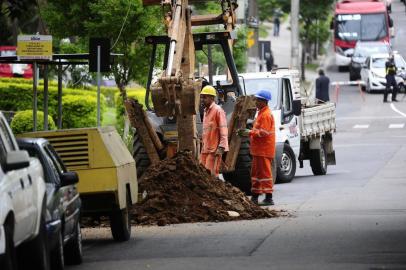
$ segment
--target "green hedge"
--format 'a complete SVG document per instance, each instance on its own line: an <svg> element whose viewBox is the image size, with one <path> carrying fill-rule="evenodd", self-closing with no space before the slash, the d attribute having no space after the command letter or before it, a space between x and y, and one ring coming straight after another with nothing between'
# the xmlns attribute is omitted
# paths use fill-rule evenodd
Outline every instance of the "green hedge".
<svg viewBox="0 0 406 270"><path fill-rule="evenodd" d="M18 78L0 77L0 83L5 83L22 84L28 84L32 85L33 84L33 80L32 79ZM51 80L47 82L49 86L53 86L57 87L57 81ZM41 78L38 82L39 85L43 85L43 81Z"/></svg>
<svg viewBox="0 0 406 270"><path fill-rule="evenodd" d="M86 96L68 95L64 97L62 104L63 106L63 111L62 124L63 128L72 128L89 127L93 127L97 125L97 98L93 96ZM102 117L105 110L105 103L101 103L101 120L102 122Z"/></svg>
<svg viewBox="0 0 406 270"><path fill-rule="evenodd" d="M23 110L32 109L33 92L32 85L28 84L8 83L0 83L0 109L8 111L19 111ZM49 113L55 120L57 116L57 102L58 93L57 88L50 86L49 88L48 107ZM96 97L96 93L95 92L64 88L62 91L62 100L67 95L73 95L85 97L89 96ZM38 93L38 108L41 109L43 108L43 89L39 86ZM105 104L105 99L103 95L101 95L101 100L102 104Z"/></svg>
<svg viewBox="0 0 406 270"><path fill-rule="evenodd" d="M116 96L119 95L119 89L116 87L109 87L104 86L100 87L101 93L105 98L107 107L115 107ZM14 85L19 84L30 85L30 89L32 89L32 79L16 78L0 78L0 85ZM65 89L82 91L86 93L90 92L97 93L97 86L90 86L92 87L74 88L64 88L63 91L65 91ZM49 80L49 88L57 88L57 81ZM145 89L141 88L127 88L127 92L139 91L142 89L145 93ZM39 89L43 89L43 80L39 80ZM140 102L144 102L143 96Z"/></svg>
<svg viewBox="0 0 406 270"><path fill-rule="evenodd" d="M31 110L24 110L26 111L21 111L16 113L13 118L11 124L11 128L13 131L13 133L18 134L26 132L32 132L34 127L33 122L33 111ZM36 129L39 130L44 130L44 113L41 111L37 111L37 122ZM51 116L48 116L48 130L52 130L56 129L56 126Z"/></svg>

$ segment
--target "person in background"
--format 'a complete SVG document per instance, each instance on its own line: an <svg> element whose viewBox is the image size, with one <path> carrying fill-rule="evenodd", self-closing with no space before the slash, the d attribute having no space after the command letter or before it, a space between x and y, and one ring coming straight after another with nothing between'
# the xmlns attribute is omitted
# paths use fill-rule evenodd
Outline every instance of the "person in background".
<svg viewBox="0 0 406 270"><path fill-rule="evenodd" d="M319 103L324 102L328 102L329 100L329 96L330 80L325 74L323 69L320 69L318 73L320 75L319 76L316 80L316 99L317 99Z"/></svg>
<svg viewBox="0 0 406 270"><path fill-rule="evenodd" d="M255 95L258 114L254 122L252 130L248 129L242 129L238 130L238 135L241 136L250 137L250 152L252 157L251 178L252 203L258 204L258 198L260 194L265 194L265 198L261 205L274 205L273 196L273 186L272 163L275 156L275 125L274 118L268 104L271 99L271 93L266 90L261 90Z"/></svg>
<svg viewBox="0 0 406 270"><path fill-rule="evenodd" d="M266 68L267 71L271 71L274 66L274 58L271 50L270 52L266 52L265 54Z"/></svg>
<svg viewBox="0 0 406 270"><path fill-rule="evenodd" d="M220 169L223 154L229 150L228 143L228 133L227 122L225 113L221 107L215 103L215 98L217 95L216 89L210 85L206 85L202 90L200 94L201 101L204 106L203 124L202 147L200 159L201 164L210 171L212 175L218 177Z"/></svg>
<svg viewBox="0 0 406 270"><path fill-rule="evenodd" d="M280 24L280 20L278 16L276 16L273 21L274 25L274 30L273 35L275 36L279 36Z"/></svg>
<svg viewBox="0 0 406 270"><path fill-rule="evenodd" d="M398 88L395 77L397 69L394 60L394 56L392 52L385 64L386 78L386 86L384 92L384 97L383 102L387 102L387 97L390 90L391 86L393 87L392 98L392 102L397 102L396 97L398 90Z"/></svg>

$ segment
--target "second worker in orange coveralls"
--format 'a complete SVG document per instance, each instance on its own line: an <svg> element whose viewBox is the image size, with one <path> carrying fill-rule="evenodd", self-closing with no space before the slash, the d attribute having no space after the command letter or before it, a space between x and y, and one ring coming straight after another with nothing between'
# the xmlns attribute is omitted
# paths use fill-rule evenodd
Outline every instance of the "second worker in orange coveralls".
<svg viewBox="0 0 406 270"><path fill-rule="evenodd" d="M223 153L229 150L228 143L228 133L227 122L225 113L221 107L215 103L216 91L214 87L207 85L202 90L200 96L202 102L204 106L203 129L202 140L201 163L206 168L210 170L211 174L217 177L219 174Z"/></svg>
<svg viewBox="0 0 406 270"><path fill-rule="evenodd" d="M260 194L266 194L265 200L261 203L264 205L272 205L274 204L272 196L273 190L272 165L272 161L275 156L275 128L274 119L270 109L268 106L268 101L271 100L271 93L266 90L261 90L255 95L256 101L256 105L258 112L257 118L254 122L252 130L246 129L242 129L237 132L241 136L249 136L251 147L250 152L252 156L251 179L251 183L252 201L258 205L258 198Z"/></svg>

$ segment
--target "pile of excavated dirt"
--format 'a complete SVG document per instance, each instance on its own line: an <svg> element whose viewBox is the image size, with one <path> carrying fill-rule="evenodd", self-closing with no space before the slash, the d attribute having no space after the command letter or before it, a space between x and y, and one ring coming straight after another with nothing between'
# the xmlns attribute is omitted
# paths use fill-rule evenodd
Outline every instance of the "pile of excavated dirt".
<svg viewBox="0 0 406 270"><path fill-rule="evenodd" d="M168 224L202 222L211 222L250 219L268 218L278 216L280 212L263 209L250 201L239 189L210 175L209 171L199 164L197 160L188 153L179 153L173 158L164 160L155 166L151 166L145 173L139 183L139 192L143 194L143 200L136 204L132 210L132 219L134 224L149 225L156 225L163 226Z"/></svg>

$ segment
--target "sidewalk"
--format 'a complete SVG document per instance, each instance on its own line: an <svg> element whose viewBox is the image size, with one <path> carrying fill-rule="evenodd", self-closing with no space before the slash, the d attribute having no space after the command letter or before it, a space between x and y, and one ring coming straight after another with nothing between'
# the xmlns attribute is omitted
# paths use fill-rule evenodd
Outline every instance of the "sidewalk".
<svg viewBox="0 0 406 270"><path fill-rule="evenodd" d="M288 18L280 24L279 36L273 36L273 23L268 22L264 22L264 24L268 30L268 36L264 39L259 40L271 40L271 48L273 53L274 59L274 63L279 67L290 67L291 61L291 38L290 23L290 19ZM308 69L305 71L306 85L310 85L312 89L316 78L318 77L317 70L312 70ZM322 57L319 61L323 62L324 57ZM323 63L320 64L323 65Z"/></svg>

